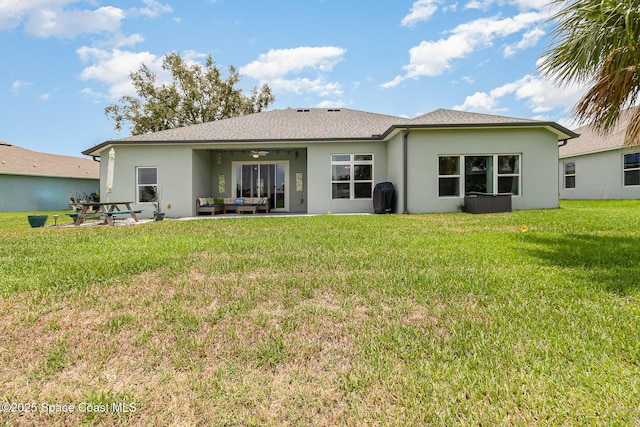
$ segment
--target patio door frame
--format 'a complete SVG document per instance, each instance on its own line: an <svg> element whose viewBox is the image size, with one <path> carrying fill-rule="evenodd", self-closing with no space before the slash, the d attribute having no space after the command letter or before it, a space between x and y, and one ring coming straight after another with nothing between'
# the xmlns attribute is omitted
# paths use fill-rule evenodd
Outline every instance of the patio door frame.
<svg viewBox="0 0 640 427"><path fill-rule="evenodd" d="M274 206L270 211L281 212L289 212L289 161L287 160L276 161L272 160L255 160L253 161L232 161L232 181L231 185L232 193L232 197L236 198L238 181L237 172L237 168L240 166L258 166L258 173L260 174L261 168L260 166L271 165L276 169L278 165L282 165L284 170L284 208L278 208L272 194L273 188L268 188L269 197L273 200ZM260 181L260 175L256 179L259 184ZM259 188L251 189L257 191L259 195ZM276 180L277 178L277 172L276 174Z"/></svg>

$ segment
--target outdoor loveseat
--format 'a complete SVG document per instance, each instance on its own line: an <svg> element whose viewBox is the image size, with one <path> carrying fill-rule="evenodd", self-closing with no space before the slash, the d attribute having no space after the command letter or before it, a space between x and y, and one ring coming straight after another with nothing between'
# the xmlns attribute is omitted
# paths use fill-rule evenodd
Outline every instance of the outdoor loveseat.
<svg viewBox="0 0 640 427"><path fill-rule="evenodd" d="M207 214L214 215L217 213L234 213L249 212L255 214L260 211L269 213L269 197L259 198L260 197L246 198L198 198L196 201L196 215Z"/></svg>

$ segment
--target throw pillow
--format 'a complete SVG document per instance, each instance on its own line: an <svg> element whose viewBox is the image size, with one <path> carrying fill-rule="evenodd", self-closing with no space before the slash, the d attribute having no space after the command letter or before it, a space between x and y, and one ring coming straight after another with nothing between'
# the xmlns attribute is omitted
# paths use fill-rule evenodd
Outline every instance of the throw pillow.
<svg viewBox="0 0 640 427"><path fill-rule="evenodd" d="M236 198L234 203L237 205L244 205L244 199L240 198Z"/></svg>
<svg viewBox="0 0 640 427"><path fill-rule="evenodd" d="M212 205L216 203L214 203L214 198L207 198L206 200L208 205Z"/></svg>
<svg viewBox="0 0 640 427"><path fill-rule="evenodd" d="M224 199L220 198L214 198L214 204L224 204Z"/></svg>
<svg viewBox="0 0 640 427"><path fill-rule="evenodd" d="M207 202L206 198L200 198L198 199L199 203L199 206L204 206L208 203Z"/></svg>

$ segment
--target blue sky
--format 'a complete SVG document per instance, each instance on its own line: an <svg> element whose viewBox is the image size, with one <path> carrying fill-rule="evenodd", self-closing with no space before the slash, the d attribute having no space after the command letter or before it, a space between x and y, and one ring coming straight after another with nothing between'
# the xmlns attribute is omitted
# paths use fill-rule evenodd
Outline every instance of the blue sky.
<svg viewBox="0 0 640 427"><path fill-rule="evenodd" d="M241 70L241 85L247 92L264 81L270 85L277 99L272 108L341 107L407 117L445 108L555 121L571 127L570 109L585 89L576 86L556 87L538 75L537 63L551 41L548 0L270 0L0 0L0 140L37 151L80 156L81 151L106 140L128 136L128 131L117 133L102 110L126 94L133 94L127 75L144 63L161 75L162 55L174 51L190 61L201 62L209 54L224 71L230 64Z"/></svg>

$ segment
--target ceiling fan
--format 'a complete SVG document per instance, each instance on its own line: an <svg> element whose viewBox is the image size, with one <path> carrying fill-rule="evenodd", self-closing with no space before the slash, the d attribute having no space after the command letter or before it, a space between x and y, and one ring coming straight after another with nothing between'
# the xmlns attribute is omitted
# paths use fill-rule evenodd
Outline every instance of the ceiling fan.
<svg viewBox="0 0 640 427"><path fill-rule="evenodd" d="M269 152L268 151L264 151L260 150L262 151L251 151L250 153L251 157L255 158L256 159L260 157L263 157L269 154Z"/></svg>

